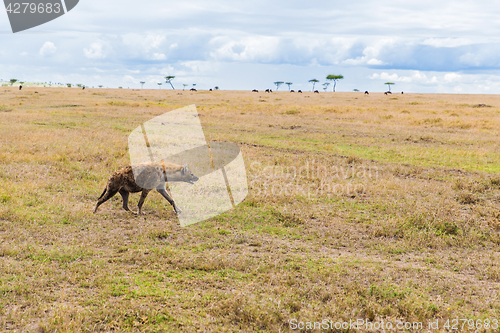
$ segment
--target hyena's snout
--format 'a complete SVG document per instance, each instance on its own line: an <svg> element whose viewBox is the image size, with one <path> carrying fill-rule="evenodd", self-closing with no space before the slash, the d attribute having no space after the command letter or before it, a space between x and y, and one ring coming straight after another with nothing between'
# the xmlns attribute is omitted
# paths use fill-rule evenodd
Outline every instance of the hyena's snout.
<svg viewBox="0 0 500 333"><path fill-rule="evenodd" d="M188 183L193 184L200 179L196 176L192 173L192 171L188 169L187 164L185 164L181 171L182 178L183 178L182 180Z"/></svg>
<svg viewBox="0 0 500 333"><path fill-rule="evenodd" d="M199 177L198 177L193 174L191 174L191 176L185 181L191 184L195 184L193 183L199 180Z"/></svg>

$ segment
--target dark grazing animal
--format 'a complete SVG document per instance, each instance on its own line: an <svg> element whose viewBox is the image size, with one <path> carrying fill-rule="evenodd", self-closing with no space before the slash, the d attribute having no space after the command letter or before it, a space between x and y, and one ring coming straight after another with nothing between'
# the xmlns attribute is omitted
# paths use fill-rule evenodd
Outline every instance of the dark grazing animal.
<svg viewBox="0 0 500 333"><path fill-rule="evenodd" d="M149 192L154 188L172 205L176 213L180 215L181 211L177 206L166 190L165 180L175 182L186 182L192 184L199 179L188 169L187 164L183 166L171 163L161 162L155 163L143 163L136 166L128 166L117 171L107 181L106 187L99 198L93 212L96 213L99 206L111 198L118 193L122 196L123 202L123 207L126 211L130 211L128 205L129 193L142 192L138 205L138 214L142 215L142 206ZM138 185L133 170L136 170L137 179L140 184L147 184L147 189Z"/></svg>
<svg viewBox="0 0 500 333"><path fill-rule="evenodd" d="M319 91L317 90L315 90L314 93L318 93L319 95Z"/></svg>
<svg viewBox="0 0 500 333"><path fill-rule="evenodd" d="M367 91L366 90L364 94L367 95L370 93Z"/></svg>
<svg viewBox="0 0 500 333"><path fill-rule="evenodd" d="M252 92L258 92L258 90L254 89L253 88Z"/></svg>
<svg viewBox="0 0 500 333"><path fill-rule="evenodd" d="M298 90L298 93L302 93L302 91L300 90Z"/></svg>

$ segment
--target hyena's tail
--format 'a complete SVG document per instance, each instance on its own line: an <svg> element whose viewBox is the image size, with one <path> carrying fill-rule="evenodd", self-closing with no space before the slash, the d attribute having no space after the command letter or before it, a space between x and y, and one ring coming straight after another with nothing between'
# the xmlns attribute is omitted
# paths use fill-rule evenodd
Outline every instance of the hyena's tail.
<svg viewBox="0 0 500 333"><path fill-rule="evenodd" d="M98 199L98 200L102 198L104 195L107 189L107 187L106 187Z"/></svg>

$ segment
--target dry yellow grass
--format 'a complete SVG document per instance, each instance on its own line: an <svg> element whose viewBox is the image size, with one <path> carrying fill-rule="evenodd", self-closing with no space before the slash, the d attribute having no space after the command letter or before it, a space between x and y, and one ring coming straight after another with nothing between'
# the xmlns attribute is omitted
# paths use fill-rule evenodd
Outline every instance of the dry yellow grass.
<svg viewBox="0 0 500 333"><path fill-rule="evenodd" d="M289 321L354 320L427 322L438 319L442 326L447 319L500 319L498 292L500 285L500 96L488 95L448 95L331 93L311 94L151 90L28 88L21 91L1 87L0 100L0 331L77 332L182 332L289 331ZM196 104L208 140L240 143L248 172L249 195L242 205L214 219L181 229L171 208L159 195L151 194L145 204L145 217L133 216L122 210L118 196L103 205L96 216L90 213L110 174L128 163L127 134L149 118L190 104ZM130 199L135 206L137 194Z"/></svg>

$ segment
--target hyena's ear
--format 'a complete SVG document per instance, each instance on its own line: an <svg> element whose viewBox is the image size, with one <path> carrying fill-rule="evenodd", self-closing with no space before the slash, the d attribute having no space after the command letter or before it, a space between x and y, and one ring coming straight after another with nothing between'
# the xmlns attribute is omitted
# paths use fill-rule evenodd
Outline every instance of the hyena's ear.
<svg viewBox="0 0 500 333"><path fill-rule="evenodd" d="M181 171L181 175L182 173L184 175L187 171L187 162L182 169Z"/></svg>

